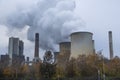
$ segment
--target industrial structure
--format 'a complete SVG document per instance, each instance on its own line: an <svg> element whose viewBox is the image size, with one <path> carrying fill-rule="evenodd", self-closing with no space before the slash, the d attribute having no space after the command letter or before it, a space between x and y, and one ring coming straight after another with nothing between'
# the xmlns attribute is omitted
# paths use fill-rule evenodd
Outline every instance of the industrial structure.
<svg viewBox="0 0 120 80"><path fill-rule="evenodd" d="M10 65L14 64L15 61L15 63L19 63L19 64L23 62L25 60L24 57L23 52L24 48L24 44L22 40L19 40L19 38L11 37L9 39L8 54L10 59L9 63L10 61Z"/></svg>
<svg viewBox="0 0 120 80"><path fill-rule="evenodd" d="M1 63L3 67L8 66L9 62L9 55L7 54L3 55L1 55L0 58L0 63Z"/></svg>
<svg viewBox="0 0 120 80"><path fill-rule="evenodd" d="M24 43L21 39L19 42L19 55L22 56L24 51Z"/></svg>
<svg viewBox="0 0 120 80"><path fill-rule="evenodd" d="M93 53L94 51L94 42L92 38L93 34L89 32L74 32L76 33L72 33L71 36L71 56L69 57L73 57L76 58L80 55L88 55Z"/></svg>
<svg viewBox="0 0 120 80"><path fill-rule="evenodd" d="M86 56L91 54L96 53L95 48L95 43L93 39L93 33L89 32L75 32L70 35L71 41L72 42L60 42L59 45L59 50L60 50L59 52L55 52L53 53L54 55L54 60L56 64L57 62L58 66L65 67L66 63L67 62L68 62L71 57L76 58L80 55L86 55ZM21 39L20 41L19 38L11 37L9 39L8 54L4 55L1 55L0 61L7 63L9 63L11 65L15 63L20 64L23 62L29 65L30 63L34 63L41 62L41 59L39 57L39 33L35 33L35 43L34 54L34 58L31 62L29 59L29 58L28 56L25 62L25 60L23 52L24 48L24 43ZM113 46L112 35L112 31L110 31L108 32L109 42L109 47L110 55L110 59L113 59ZM45 52L44 61L47 62L52 62L53 56L52 58L52 53L51 51L47 51ZM5 59L6 61L6 62L4 61Z"/></svg>
<svg viewBox="0 0 120 80"><path fill-rule="evenodd" d="M59 46L60 52L57 52L55 56L56 58L57 63L61 64L62 62L62 64L67 62L68 60L69 62L70 55L71 51L70 53L71 47L71 42L62 42L58 44L60 45ZM54 54L55 54L55 53L54 52Z"/></svg>
<svg viewBox="0 0 120 80"><path fill-rule="evenodd" d="M113 44L112 35L112 31L110 31L108 32L109 36L108 35L109 39L109 47L110 59L113 59Z"/></svg>
<svg viewBox="0 0 120 80"><path fill-rule="evenodd" d="M10 59L12 59L13 55L14 54L18 55L19 53L19 38L10 37L9 39L9 43L8 52Z"/></svg>
<svg viewBox="0 0 120 80"><path fill-rule="evenodd" d="M39 33L36 33L35 36L35 48L34 57L33 61L35 62L39 62L40 61L39 54Z"/></svg>
<svg viewBox="0 0 120 80"><path fill-rule="evenodd" d="M53 53L55 62L59 61L57 59L59 58L57 58L59 54L59 52L55 52Z"/></svg>
<svg viewBox="0 0 120 80"><path fill-rule="evenodd" d="M55 55L56 59L57 67L60 67L65 70L66 66L66 64L69 60L71 52L70 53L71 49L71 42L62 42L58 44L60 45L59 46L60 52L55 53L53 53L57 55ZM58 53L59 53L59 54L58 55Z"/></svg>
<svg viewBox="0 0 120 80"><path fill-rule="evenodd" d="M64 59L64 61L68 61L70 56L71 44L71 42L61 42L60 44L59 42L60 51L60 55L65 57L63 57Z"/></svg>
<svg viewBox="0 0 120 80"><path fill-rule="evenodd" d="M96 41L92 40L93 47L93 51L94 55L96 51L95 48L95 42Z"/></svg>
<svg viewBox="0 0 120 80"><path fill-rule="evenodd" d="M43 63L45 63L48 64L46 63L50 64L54 63L53 58L52 52L50 51L46 51L43 57Z"/></svg>

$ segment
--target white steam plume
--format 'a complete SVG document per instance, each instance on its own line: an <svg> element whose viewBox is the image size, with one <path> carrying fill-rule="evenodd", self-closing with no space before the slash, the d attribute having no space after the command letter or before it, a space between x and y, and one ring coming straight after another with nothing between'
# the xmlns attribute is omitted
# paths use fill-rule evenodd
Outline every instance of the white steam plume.
<svg viewBox="0 0 120 80"><path fill-rule="evenodd" d="M37 31L40 35L40 46L41 48L46 50L47 49L55 51L56 49L56 45L60 42L66 40L68 40L70 33L74 32L75 31L79 31L81 27L82 26L84 25L81 19L78 17L74 15L75 5L75 1L73 0L40 0L34 1L36 0L30 0L31 2L31 3L30 5L27 5L29 2L29 0L27 0L26 0L27 4L23 6L22 4L19 4L14 11L10 14L0 19L0 23L5 25L8 26L8 27L10 31L15 28L16 29L21 29L25 27L27 25L29 26L28 33L28 38L30 41L34 41L34 35ZM34 2L33 5L32 2L33 2ZM12 0L14 1L16 0Z"/></svg>

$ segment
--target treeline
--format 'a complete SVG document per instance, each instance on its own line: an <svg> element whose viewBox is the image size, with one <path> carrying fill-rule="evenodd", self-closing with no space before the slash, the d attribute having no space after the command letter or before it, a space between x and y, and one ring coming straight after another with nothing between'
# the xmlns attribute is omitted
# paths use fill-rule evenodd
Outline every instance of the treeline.
<svg viewBox="0 0 120 80"><path fill-rule="evenodd" d="M98 80L99 77L99 80L103 79L105 76L106 80L108 77L108 79L112 77L113 78L120 78L120 58L118 57L116 57L110 60L101 55L94 54L92 55L88 55L90 56L81 55L77 57L79 58L74 59L76 58L71 58L70 61L67 62L65 68L61 67L62 66L57 66L58 70L57 68L57 72L60 72L56 74L59 75L62 77L75 78L73 77L82 78L87 78L85 77L91 78L91 77Z"/></svg>
<svg viewBox="0 0 120 80"><path fill-rule="evenodd" d="M20 78L28 80L31 79L37 80L42 79L40 80L47 79L52 79L52 80L68 78L84 78L86 77L90 78L92 77L98 79L98 78L103 79L105 77L106 79L110 77L120 77L120 58L118 57L113 58L112 60L108 60L108 59L102 56L100 56L96 54L87 56L83 55L77 57L79 58L72 58L68 61L62 64L56 63L58 64L42 63L35 63L31 65L23 64L25 65L19 66L15 65L15 64L11 66L5 66L3 67L1 63L0 66L0 78Z"/></svg>

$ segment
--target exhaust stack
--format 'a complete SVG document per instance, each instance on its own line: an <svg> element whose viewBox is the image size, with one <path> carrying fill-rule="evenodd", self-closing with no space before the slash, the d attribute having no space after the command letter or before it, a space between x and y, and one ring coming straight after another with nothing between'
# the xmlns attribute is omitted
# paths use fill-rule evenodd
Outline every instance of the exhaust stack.
<svg viewBox="0 0 120 80"><path fill-rule="evenodd" d="M110 55L110 59L113 59L113 44L112 35L112 31L110 31L108 32L109 36L109 49Z"/></svg>
<svg viewBox="0 0 120 80"><path fill-rule="evenodd" d="M39 57L39 33L36 33L35 36L35 52L34 57Z"/></svg>
<svg viewBox="0 0 120 80"><path fill-rule="evenodd" d="M39 62L40 61L39 54L39 33L36 33L35 36L35 49L34 56L34 60L35 62Z"/></svg>

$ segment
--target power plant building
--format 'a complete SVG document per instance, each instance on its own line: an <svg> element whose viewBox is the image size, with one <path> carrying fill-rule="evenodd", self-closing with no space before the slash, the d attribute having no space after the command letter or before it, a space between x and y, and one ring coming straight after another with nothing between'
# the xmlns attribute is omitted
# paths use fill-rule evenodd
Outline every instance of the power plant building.
<svg viewBox="0 0 120 80"><path fill-rule="evenodd" d="M9 62L9 55L5 54L6 55L1 55L0 58L0 63L1 63L3 67L8 66Z"/></svg>
<svg viewBox="0 0 120 80"><path fill-rule="evenodd" d="M71 56L69 57L73 57L76 58L80 55L86 55L93 54L94 50L94 42L92 38L93 34L89 32L74 32L76 33L72 33L71 36Z"/></svg>
<svg viewBox="0 0 120 80"><path fill-rule="evenodd" d="M9 39L8 54L10 59L10 64L11 64L16 60L18 60L22 62L23 60L24 62L24 54L23 56L24 45L23 41L19 40L19 38L11 37Z"/></svg>
<svg viewBox="0 0 120 80"><path fill-rule="evenodd" d="M15 54L15 55L19 55L19 38L10 37L9 39L9 43L8 52L10 59L12 59L12 55Z"/></svg>

